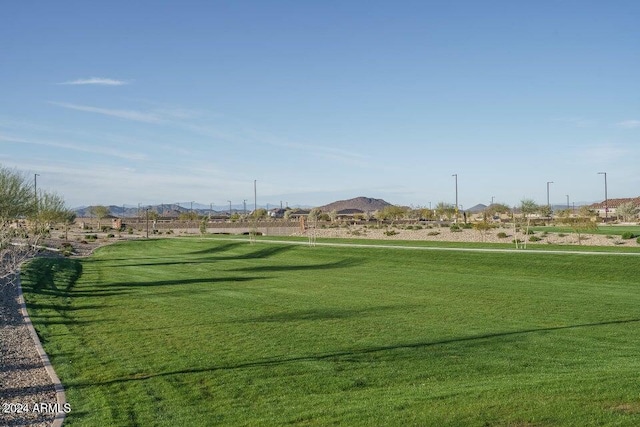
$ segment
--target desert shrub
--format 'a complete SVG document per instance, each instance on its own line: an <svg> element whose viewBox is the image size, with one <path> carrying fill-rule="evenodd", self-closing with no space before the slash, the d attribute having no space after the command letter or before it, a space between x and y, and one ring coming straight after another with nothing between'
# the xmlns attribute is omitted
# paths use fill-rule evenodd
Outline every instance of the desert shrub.
<svg viewBox="0 0 640 427"><path fill-rule="evenodd" d="M107 238L113 238L116 236L112 233L109 233L107 236Z"/></svg>
<svg viewBox="0 0 640 427"><path fill-rule="evenodd" d="M60 248L60 252L63 256L67 257L73 254L73 249L72 245L68 242L64 242L60 245L59 250Z"/></svg>
<svg viewBox="0 0 640 427"><path fill-rule="evenodd" d="M427 235L430 236L435 236L440 234L440 232L436 231L430 231L432 232L428 232Z"/></svg>
<svg viewBox="0 0 640 427"><path fill-rule="evenodd" d="M394 230L388 230L383 233L387 236L393 236L398 234L400 233Z"/></svg>
<svg viewBox="0 0 640 427"><path fill-rule="evenodd" d="M93 241L97 240L98 237L97 234L89 234L85 235L85 240L89 241Z"/></svg>
<svg viewBox="0 0 640 427"><path fill-rule="evenodd" d="M107 232L111 230L111 227L109 226L101 226L101 231L103 232Z"/></svg>
<svg viewBox="0 0 640 427"><path fill-rule="evenodd" d="M534 235L530 236L528 240L531 242L537 242L543 240L541 237L533 236Z"/></svg>
<svg viewBox="0 0 640 427"><path fill-rule="evenodd" d="M354 230L350 232L351 235L358 236L362 235L362 233L358 230Z"/></svg>
<svg viewBox="0 0 640 427"><path fill-rule="evenodd" d="M413 227L415 228L413 229L419 230L423 229L423 226L421 225L417 225Z"/></svg>
<svg viewBox="0 0 640 427"><path fill-rule="evenodd" d="M133 229L132 227L128 227L127 229L127 233L129 234L133 234Z"/></svg>
<svg viewBox="0 0 640 427"><path fill-rule="evenodd" d="M408 230L412 230L415 228L411 225L408 225L404 228Z"/></svg>
<svg viewBox="0 0 640 427"><path fill-rule="evenodd" d="M622 239L629 240L627 239L631 239L635 237L637 237L632 233L627 231L622 234Z"/></svg>
<svg viewBox="0 0 640 427"><path fill-rule="evenodd" d="M530 235L536 234L535 233L532 229L528 229L525 234Z"/></svg>
<svg viewBox="0 0 640 427"><path fill-rule="evenodd" d="M637 243L640 244L640 238L639 236L636 240Z"/></svg>
<svg viewBox="0 0 640 427"><path fill-rule="evenodd" d="M497 232L497 237L500 238L506 238L509 236L504 232L499 232L498 234Z"/></svg>
<svg viewBox="0 0 640 427"><path fill-rule="evenodd" d="M522 240L518 239L514 239L513 238L512 243L522 243Z"/></svg>
<svg viewBox="0 0 640 427"><path fill-rule="evenodd" d="M560 233L559 232L558 237L566 237L566 234L564 233Z"/></svg>
<svg viewBox="0 0 640 427"><path fill-rule="evenodd" d="M461 230L460 226L457 224L452 224L450 227L450 231L455 232L460 232Z"/></svg>
<svg viewBox="0 0 640 427"><path fill-rule="evenodd" d="M613 239L613 236L609 235L607 235L606 238L609 239Z"/></svg>
<svg viewBox="0 0 640 427"><path fill-rule="evenodd" d="M466 229L472 229L473 227L474 226L470 223L466 223L462 224L461 228Z"/></svg>

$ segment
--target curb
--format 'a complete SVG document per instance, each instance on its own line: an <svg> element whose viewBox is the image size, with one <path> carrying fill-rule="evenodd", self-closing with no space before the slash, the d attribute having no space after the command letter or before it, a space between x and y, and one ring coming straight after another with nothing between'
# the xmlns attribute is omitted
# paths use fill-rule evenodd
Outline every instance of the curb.
<svg viewBox="0 0 640 427"><path fill-rule="evenodd" d="M64 388L53 367L47 355L42 346L34 327L28 314L23 294L20 278L20 271L18 271L16 279L18 294L18 301L25 325L27 326L34 342L37 351L43 363L44 367L52 381L55 389L58 410L51 425L53 427L62 427L66 414L63 409L67 403Z"/></svg>

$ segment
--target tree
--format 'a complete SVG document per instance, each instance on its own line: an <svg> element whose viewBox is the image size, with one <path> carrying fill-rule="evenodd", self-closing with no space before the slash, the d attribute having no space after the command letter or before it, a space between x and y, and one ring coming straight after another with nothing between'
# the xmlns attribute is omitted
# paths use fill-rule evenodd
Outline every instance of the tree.
<svg viewBox="0 0 640 427"><path fill-rule="evenodd" d="M530 222L530 218L533 213L539 212L540 206L535 203L532 199L522 199L521 202L520 208L522 215L523 219L526 224L524 224L525 228L525 236L528 236L529 232ZM524 240L524 248L526 248L526 237ZM516 237L516 248L518 244L518 239ZM514 224L515 227L515 221Z"/></svg>
<svg viewBox="0 0 640 427"><path fill-rule="evenodd" d="M28 234L22 226L26 219L34 220L38 211L36 204L36 199L31 182L24 173L0 166L0 279L10 279L17 271L21 263L31 257L39 250L38 245L43 235L43 228L37 228ZM64 207L62 199L57 196L42 192L38 199L38 204L43 208L41 212L42 217L55 223L62 218L61 212L69 213Z"/></svg>
<svg viewBox="0 0 640 427"><path fill-rule="evenodd" d="M251 214L253 219L256 220L260 220L266 218L267 218L268 213L266 209L262 208L260 208L256 210Z"/></svg>
<svg viewBox="0 0 640 427"><path fill-rule="evenodd" d="M485 209L485 211L487 215L492 217L496 215L504 214L508 214L511 212L511 208L507 205L498 203L494 203L489 206Z"/></svg>
<svg viewBox="0 0 640 427"><path fill-rule="evenodd" d="M494 226L488 221L488 217L486 213L486 211L483 216L483 220L479 222L477 222L473 224L473 228L479 231L481 235L483 243L485 241L486 233Z"/></svg>
<svg viewBox="0 0 640 427"><path fill-rule="evenodd" d="M634 217L637 217L639 211L638 207L631 201L625 202L620 204L616 209L616 214L621 217L622 217L624 222L631 222Z"/></svg>
<svg viewBox="0 0 640 427"><path fill-rule="evenodd" d="M447 203L443 202L440 202L436 205L435 210L437 217L441 218L445 217L450 221L455 214L456 213L456 209L454 205L452 204Z"/></svg>
<svg viewBox="0 0 640 427"><path fill-rule="evenodd" d="M565 224L571 227L573 231L577 236L577 240L579 245L581 245L582 238L582 234L596 231L598 227L594 216L580 216L575 217L571 217L561 218L561 223ZM586 211L588 214L589 210Z"/></svg>
<svg viewBox="0 0 640 427"><path fill-rule="evenodd" d="M34 216L35 221L41 228L40 232L47 233L51 226L56 223L65 223L70 215L73 215L75 220L75 214L67 209L63 198L56 194L52 193L41 193L38 197L38 208Z"/></svg>
<svg viewBox="0 0 640 427"><path fill-rule="evenodd" d="M90 215L94 216L97 218L98 222L98 229L102 228L101 227L101 220L107 217L110 213L109 209L105 206L100 205L96 205L89 208L89 211Z"/></svg>

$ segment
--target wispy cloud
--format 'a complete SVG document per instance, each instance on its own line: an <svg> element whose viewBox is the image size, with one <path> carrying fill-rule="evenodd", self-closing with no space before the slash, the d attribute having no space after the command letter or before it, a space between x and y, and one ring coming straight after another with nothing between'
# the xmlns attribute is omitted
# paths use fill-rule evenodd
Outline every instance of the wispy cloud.
<svg viewBox="0 0 640 427"><path fill-rule="evenodd" d="M102 147L94 147L72 143L52 141L42 140L34 140L14 137L0 134L0 141L18 144L23 144L34 145L58 148L94 154L105 155L130 160L143 160L147 158L145 155L137 153L133 153L126 150L119 150Z"/></svg>
<svg viewBox="0 0 640 427"><path fill-rule="evenodd" d="M553 119L553 121L562 123L570 125L575 127L582 128L590 127L595 125L595 121L579 117L563 117L561 118L557 118Z"/></svg>
<svg viewBox="0 0 640 427"><path fill-rule="evenodd" d="M638 128L640 127L640 120L628 120L616 123L617 128L618 127L627 129Z"/></svg>
<svg viewBox="0 0 640 427"><path fill-rule="evenodd" d="M151 113L129 110L119 110L88 106L49 101L50 104L69 109L86 112L90 112L110 116L128 120L150 123L157 123L161 121L158 115Z"/></svg>
<svg viewBox="0 0 640 427"><path fill-rule="evenodd" d="M115 86L120 86L125 85L130 83L125 81L112 79L108 78L92 77L87 79L79 79L60 83L58 84L65 85L92 85Z"/></svg>
<svg viewBox="0 0 640 427"><path fill-rule="evenodd" d="M581 150L578 154L583 163L602 165L606 165L618 163L623 159L631 154L631 151L623 146L617 144L605 143L604 144L592 145Z"/></svg>

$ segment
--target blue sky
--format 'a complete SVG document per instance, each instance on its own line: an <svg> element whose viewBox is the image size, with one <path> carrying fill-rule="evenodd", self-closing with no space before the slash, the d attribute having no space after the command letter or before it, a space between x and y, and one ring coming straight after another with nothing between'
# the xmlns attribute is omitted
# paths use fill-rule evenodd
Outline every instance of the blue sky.
<svg viewBox="0 0 640 427"><path fill-rule="evenodd" d="M39 174L38 187L61 194L70 206L97 204L150 204L194 201L221 207L253 200L253 181L257 180L259 204L319 205L356 196L383 198L391 203L418 206L455 201L455 173L458 177L459 202L464 208L493 200L513 205L527 197L546 204L546 187L550 180L550 203L593 201L604 199L603 171L607 172L609 198L640 196L640 1L397 1L215 1L3 2L0 34L0 165Z"/></svg>

